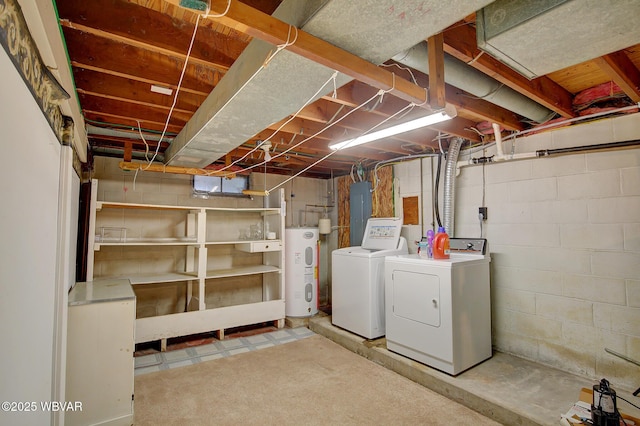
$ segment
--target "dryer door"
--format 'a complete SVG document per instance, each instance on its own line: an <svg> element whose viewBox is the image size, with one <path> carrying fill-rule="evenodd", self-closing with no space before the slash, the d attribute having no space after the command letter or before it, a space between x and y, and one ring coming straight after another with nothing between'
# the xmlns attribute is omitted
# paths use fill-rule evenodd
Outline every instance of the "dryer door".
<svg viewBox="0 0 640 426"><path fill-rule="evenodd" d="M399 270L393 272L392 306L393 314L399 317L404 318L435 327L440 327L440 277L436 275Z"/></svg>

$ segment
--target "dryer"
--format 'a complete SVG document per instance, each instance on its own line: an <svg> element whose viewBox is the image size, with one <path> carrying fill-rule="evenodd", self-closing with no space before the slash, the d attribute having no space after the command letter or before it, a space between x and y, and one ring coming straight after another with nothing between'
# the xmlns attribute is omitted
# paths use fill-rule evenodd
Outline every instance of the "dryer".
<svg viewBox="0 0 640 426"><path fill-rule="evenodd" d="M402 220L398 218L369 218L361 246L348 247L332 251L332 323L335 325L369 339L379 338L385 334L385 327L384 260L388 256L408 253L406 240L400 236Z"/></svg>
<svg viewBox="0 0 640 426"><path fill-rule="evenodd" d="M450 238L451 253L450 259L440 260L429 259L414 255L393 256L385 258L386 340L388 349L450 374L455 375L487 359L492 356L490 290L489 269L490 257L486 252L486 239Z"/></svg>

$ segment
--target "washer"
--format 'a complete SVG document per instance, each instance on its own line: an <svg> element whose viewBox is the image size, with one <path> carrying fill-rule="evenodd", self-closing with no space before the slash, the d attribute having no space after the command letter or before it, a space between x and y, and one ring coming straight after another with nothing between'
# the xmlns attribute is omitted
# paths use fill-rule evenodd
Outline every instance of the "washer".
<svg viewBox="0 0 640 426"><path fill-rule="evenodd" d="M374 339L385 335L385 318L384 261L386 256L408 253L406 240L400 236L402 220L398 218L369 218L363 239L362 246L358 246L339 249L332 252L332 323L335 325L369 339Z"/></svg>
<svg viewBox="0 0 640 426"><path fill-rule="evenodd" d="M385 264L386 332L387 349L450 374L454 376L492 356L490 291L489 268L490 258L486 251L486 239L450 238L451 252L450 259L442 260L426 259L416 255L406 255L386 257Z"/></svg>

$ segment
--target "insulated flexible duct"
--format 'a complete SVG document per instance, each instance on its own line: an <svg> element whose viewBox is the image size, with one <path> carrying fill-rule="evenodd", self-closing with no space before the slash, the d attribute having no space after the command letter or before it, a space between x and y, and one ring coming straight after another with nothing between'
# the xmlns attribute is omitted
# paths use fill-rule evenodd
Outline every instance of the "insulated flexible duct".
<svg viewBox="0 0 640 426"><path fill-rule="evenodd" d="M454 237L454 213L455 191L455 184L457 161L464 138L456 137L451 142L448 148L444 174L444 205L443 209L444 225L446 231L450 237Z"/></svg>
<svg viewBox="0 0 640 426"><path fill-rule="evenodd" d="M552 111L486 75L450 55L444 54L444 77L446 82L473 95L500 106L539 123L545 122L553 115ZM397 62L428 74L429 70L428 49L426 42L422 42L409 49L396 55L392 59Z"/></svg>

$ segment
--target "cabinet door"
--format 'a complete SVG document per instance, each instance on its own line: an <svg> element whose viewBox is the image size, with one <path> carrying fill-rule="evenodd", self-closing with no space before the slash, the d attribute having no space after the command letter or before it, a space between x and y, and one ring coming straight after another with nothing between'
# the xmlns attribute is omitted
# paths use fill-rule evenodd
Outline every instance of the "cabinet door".
<svg viewBox="0 0 640 426"><path fill-rule="evenodd" d="M99 424L111 422L124 425L133 423L134 346L135 299L98 303L92 303L69 307L68 332L66 401L82 401L82 411L66 412L64 424L73 425Z"/></svg>

